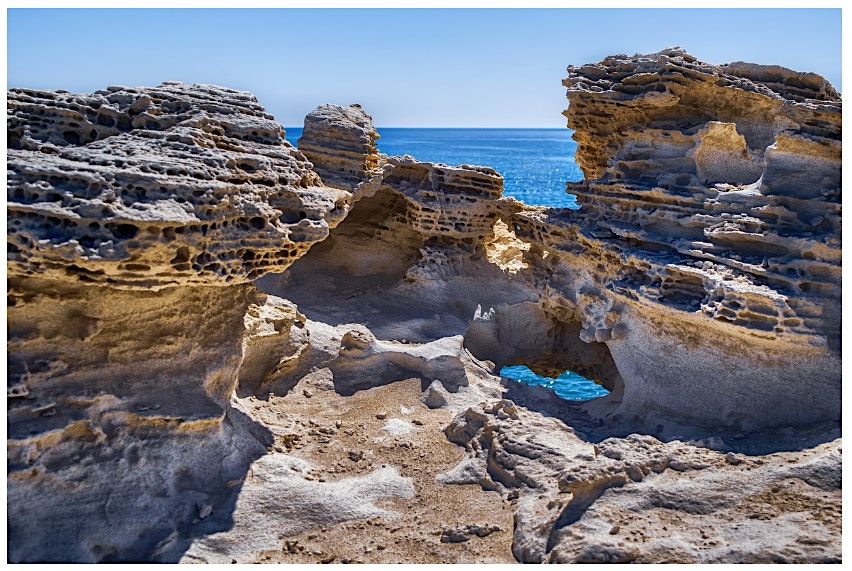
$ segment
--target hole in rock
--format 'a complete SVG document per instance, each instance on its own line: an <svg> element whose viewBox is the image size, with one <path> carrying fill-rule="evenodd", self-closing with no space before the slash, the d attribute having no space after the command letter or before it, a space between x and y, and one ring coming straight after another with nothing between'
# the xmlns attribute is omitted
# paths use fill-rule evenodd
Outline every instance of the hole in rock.
<svg viewBox="0 0 852 571"><path fill-rule="evenodd" d="M571 371L566 371L554 378L538 375L526 366L520 365L516 366L504 366L500 371L500 376L531 386L541 386L553 391L560 398L570 401L588 401L608 395L610 391L591 380Z"/></svg>
<svg viewBox="0 0 852 571"><path fill-rule="evenodd" d="M284 297L295 303L309 318L334 324L357 322L368 326L381 338L413 338L410 332L402 333L394 329L393 323L411 319L413 308L387 302L383 292L405 278L406 272L421 255L422 237L417 231L406 224L407 205L405 199L391 191L382 189L372 196L359 200L346 219L333 229L325 240L312 246L307 254L296 261L285 274L265 276L256 283L261 291ZM372 311L373 303L380 304L381 311ZM379 324L369 316L378 317Z"/></svg>
<svg viewBox="0 0 852 571"><path fill-rule="evenodd" d="M108 227L115 237L122 240L135 238L134 237L138 234L139 228L131 224L109 224Z"/></svg>
<svg viewBox="0 0 852 571"><path fill-rule="evenodd" d="M66 131L62 133L64 139L69 143L75 145L80 145L81 141L79 134L73 131Z"/></svg>

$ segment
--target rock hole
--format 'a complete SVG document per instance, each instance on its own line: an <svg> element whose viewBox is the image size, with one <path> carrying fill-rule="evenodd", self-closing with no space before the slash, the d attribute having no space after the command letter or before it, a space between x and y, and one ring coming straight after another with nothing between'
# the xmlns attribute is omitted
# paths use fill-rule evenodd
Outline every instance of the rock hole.
<svg viewBox="0 0 852 571"><path fill-rule="evenodd" d="M79 145L81 143L79 134L73 131L65 131L62 135L66 142L70 144Z"/></svg>
<svg viewBox="0 0 852 571"><path fill-rule="evenodd" d="M113 127L116 123L115 119L103 113L97 115L97 124L108 127Z"/></svg>
<svg viewBox="0 0 852 571"><path fill-rule="evenodd" d="M119 224L110 226L110 230L116 238L123 239L130 239L134 238L137 234L139 230L137 227L131 224Z"/></svg>

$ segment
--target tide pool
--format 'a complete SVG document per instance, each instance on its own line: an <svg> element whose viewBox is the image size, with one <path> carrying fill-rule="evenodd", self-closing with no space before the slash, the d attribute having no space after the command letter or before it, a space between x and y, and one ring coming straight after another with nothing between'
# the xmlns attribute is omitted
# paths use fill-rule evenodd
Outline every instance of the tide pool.
<svg viewBox="0 0 852 571"><path fill-rule="evenodd" d="M535 374L527 366L504 366L500 372L501 376L532 386L541 386L551 390L562 399L573 401L586 401L605 396L610 393L605 388L575 373L568 371L556 378L543 377Z"/></svg>

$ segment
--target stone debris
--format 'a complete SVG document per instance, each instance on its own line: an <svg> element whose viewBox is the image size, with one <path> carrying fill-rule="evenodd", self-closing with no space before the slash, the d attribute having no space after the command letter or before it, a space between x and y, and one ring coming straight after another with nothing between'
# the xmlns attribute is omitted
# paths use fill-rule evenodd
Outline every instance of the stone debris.
<svg viewBox="0 0 852 571"><path fill-rule="evenodd" d="M376 146L379 136L372 123L372 119L357 103L346 107L331 105L322 105L306 116L302 135L298 141L298 148L312 164L325 183L351 191L360 183L368 179L378 167L380 158Z"/></svg>
<svg viewBox="0 0 852 571"><path fill-rule="evenodd" d="M423 400L424 404L431 409L446 407L449 401L447 392L440 381L436 380L432 382L424 393Z"/></svg>
<svg viewBox="0 0 852 571"><path fill-rule="evenodd" d="M392 436L400 436L411 433L414 429L412 423L399 419L395 418L390 420L384 425L383 430Z"/></svg>
<svg viewBox="0 0 852 571"><path fill-rule="evenodd" d="M482 526L473 524L458 528L445 529L441 531L440 540L443 543L459 543L468 541L473 537L485 537L500 530L499 526L489 525Z"/></svg>

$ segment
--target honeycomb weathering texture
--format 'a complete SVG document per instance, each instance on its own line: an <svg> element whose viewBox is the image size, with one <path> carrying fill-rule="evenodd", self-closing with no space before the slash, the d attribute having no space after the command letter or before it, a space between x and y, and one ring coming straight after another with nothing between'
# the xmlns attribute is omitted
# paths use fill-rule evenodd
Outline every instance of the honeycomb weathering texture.
<svg viewBox="0 0 852 571"><path fill-rule="evenodd" d="M382 176L377 179L381 187L389 188L405 197L407 203L406 223L426 240L436 238L458 242L473 247L480 245L485 238L492 233L497 214L497 200L502 196L504 178L491 168L466 165L455 167L440 164L420 162L408 157L392 157L387 159ZM361 191L366 192L368 184Z"/></svg>
<svg viewBox="0 0 852 571"><path fill-rule="evenodd" d="M499 201L503 192L503 176L489 167L465 165L456 166L418 161L411 156L389 157L378 153L374 144L378 136L371 119L359 106L343 107L323 104L306 117L304 134L298 141L299 148L312 162L326 183L354 190L353 200L357 201L377 194L392 195L402 199L404 206L394 217L378 227L370 229L376 239L386 236L392 236L402 228L418 239L425 261L429 261L430 242L452 244L467 250L481 248L484 241L493 234L493 227L499 214L506 206Z"/></svg>
<svg viewBox="0 0 852 571"><path fill-rule="evenodd" d="M155 288L183 284L221 284L247 282L267 272L283 271L345 215L349 203L346 192L324 186L303 155L284 140L284 131L250 94L214 86L165 83L155 89L113 87L88 95L18 89L9 91L8 240L10 273L107 284L117 287Z"/></svg>
<svg viewBox="0 0 852 571"><path fill-rule="evenodd" d="M229 496L253 459L265 453L267 434L232 406L235 385L257 357L244 337L246 313L263 304L251 282L265 273L283 271L345 217L351 194L325 185L301 153L284 140L284 131L250 94L218 87L167 83L155 88L111 88L89 95L19 89L8 92L8 323L9 466L10 560L66 561L147 560L160 558L179 522L190 522ZM268 320L284 329L284 321L272 308Z"/></svg>
<svg viewBox="0 0 852 571"><path fill-rule="evenodd" d="M306 116L302 135L298 141L299 148L311 162L316 170L327 184L350 190L368 178L378 165L380 157L375 144L379 136L372 123L372 119L357 103L346 107L327 104L318 107Z"/></svg>
<svg viewBox="0 0 852 571"><path fill-rule="evenodd" d="M597 64L569 67L567 120L579 145L576 158L586 174L585 182L568 186L579 197L584 227L623 256L623 278L612 287L623 295L638 296L740 326L772 338L790 333L811 336L811 343L826 344L836 350L839 342L841 263L841 105L839 94L819 75L741 62L720 66L706 65L677 48L642 56L610 56Z"/></svg>
<svg viewBox="0 0 852 571"><path fill-rule="evenodd" d="M700 62L679 48L671 48L652 55L611 56L596 64L568 67L568 78L562 82L568 89L570 105L565 114L578 142L577 161L589 179L600 178L620 147L638 146L633 138L643 135L664 138L680 133L692 135L710 120L735 123L753 151L762 154L780 132L791 131L825 145L840 139L841 104L839 95L826 80L815 74L795 72L781 67L742 63L717 66Z"/></svg>
<svg viewBox="0 0 852 571"><path fill-rule="evenodd" d="M283 130L249 94L216 87L168 83L156 88L112 88L90 95L24 90L9 92L8 497L10 562L229 561L483 560L502 550L508 561L549 562L841 561L840 325L840 104L838 94L819 76L745 63L709 66L676 49L647 56L618 56L570 70L568 123L575 131L586 182L569 184L581 210L534 208L502 196L503 176L488 167L450 166L378 154L371 118L358 107L321 106L308 117L299 151L283 140ZM608 396L570 405L549 391L498 377L503 365L524 365L551 377L570 370L604 385ZM405 509L408 515L387 526L382 519Z"/></svg>
<svg viewBox="0 0 852 571"><path fill-rule="evenodd" d="M742 63L719 67L703 64L678 49L648 56L612 57L599 64L570 68L568 119L579 145L578 159L588 179L567 185L582 206L578 211L529 207L502 196L502 178L490 168L428 164L409 157L379 157L379 169L354 189L354 207L339 243L317 259L305 258L300 276L324 265L347 268L355 276L369 275L372 260L382 259L385 267L399 267L407 282L426 288L459 287L458 299L443 298L442 309L482 300L466 335L466 347L499 365L522 362L542 372L582 371L612 390L610 416L654 427L657 418L742 429L836 419L839 410L840 234L840 104L833 89L816 75ZM485 257L512 274L504 286L482 266ZM497 229L513 232L511 242L502 243ZM346 114L338 108L336 122L346 123ZM359 164L372 152L362 148ZM807 399L808 407L790 406Z"/></svg>

